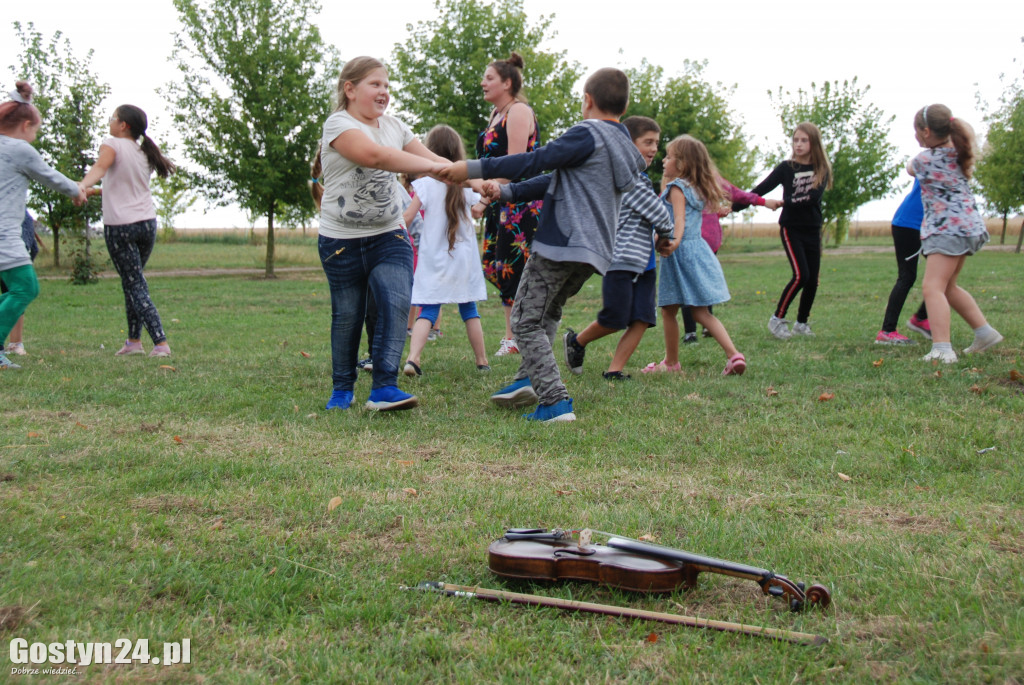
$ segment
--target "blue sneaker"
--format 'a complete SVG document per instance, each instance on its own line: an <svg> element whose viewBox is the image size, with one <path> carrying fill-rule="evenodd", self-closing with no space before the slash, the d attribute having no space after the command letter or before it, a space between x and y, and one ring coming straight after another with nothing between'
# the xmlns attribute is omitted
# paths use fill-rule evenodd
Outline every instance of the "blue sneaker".
<svg viewBox="0 0 1024 685"><path fill-rule="evenodd" d="M353 391L340 391L334 390L326 405L327 410L337 409L341 410L345 410L349 409L354 397Z"/></svg>
<svg viewBox="0 0 1024 685"><path fill-rule="evenodd" d="M574 421L576 417L573 411L573 400L570 398L551 405L538 405L535 411L529 414L524 414L523 418L529 421L552 422L557 422Z"/></svg>
<svg viewBox="0 0 1024 685"><path fill-rule="evenodd" d="M386 411L408 409L415 407L418 403L417 397L399 390L396 386L385 386L372 390L366 403L365 408L378 411Z"/></svg>
<svg viewBox="0 0 1024 685"><path fill-rule="evenodd" d="M529 377L523 379L514 381L513 383L503 388L491 396L491 401L500 406L508 408L517 408L529 406L537 402L538 396L532 387Z"/></svg>

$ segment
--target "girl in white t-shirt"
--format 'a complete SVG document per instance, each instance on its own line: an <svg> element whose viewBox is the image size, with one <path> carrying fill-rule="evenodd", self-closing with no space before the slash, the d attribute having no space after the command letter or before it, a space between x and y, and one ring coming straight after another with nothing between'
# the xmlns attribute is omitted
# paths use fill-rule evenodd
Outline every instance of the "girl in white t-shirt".
<svg viewBox="0 0 1024 685"><path fill-rule="evenodd" d="M109 119L110 136L102 141L97 161L79 184L85 191L105 177L101 191L105 242L112 262L121 279L127 317L128 335L123 347L114 354L121 356L144 354L140 332L145 327L154 344L150 357L168 357L171 353L158 311L151 299L143 270L154 247L157 233L156 212L150 191L149 180L154 170L162 179L174 172L174 164L162 154L155 142L146 135L148 121L144 111L134 105L121 105Z"/></svg>
<svg viewBox="0 0 1024 685"><path fill-rule="evenodd" d="M422 207L424 223L420 236L418 256L413 283L412 303L422 308L413 327L409 354L403 371L406 376L421 376L420 356L443 303L457 303L476 359L477 369L489 372L482 329L476 302L486 299L486 288L478 252L475 230L471 221L471 208L480 201L480 195L471 190L423 176L412 183L415 193L403 216L408 223ZM456 162L466 158L461 136L451 127L440 125L430 130L425 139L426 147L439 156Z"/></svg>
<svg viewBox="0 0 1024 685"><path fill-rule="evenodd" d="M381 411L412 408L417 405L417 398L398 389L397 378L406 336L406 325L411 299L413 268L412 249L403 223L401 195L404 191L394 175L398 173L435 173L446 167L449 162L429 151L400 120L384 114L390 100L388 75L382 63L372 57L357 57L347 62L340 75L337 88L338 106L324 124L322 141L311 169L314 196L321 208L318 248L332 300L331 346L333 391L326 409L348 409L353 400L357 358L368 289L373 295L379 313L373 341L373 385L365 408Z"/></svg>

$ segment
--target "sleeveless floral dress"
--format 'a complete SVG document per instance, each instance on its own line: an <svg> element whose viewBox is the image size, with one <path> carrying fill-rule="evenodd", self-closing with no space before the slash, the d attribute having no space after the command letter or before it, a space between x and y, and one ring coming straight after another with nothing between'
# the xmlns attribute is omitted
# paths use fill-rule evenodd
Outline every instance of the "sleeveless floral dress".
<svg viewBox="0 0 1024 685"><path fill-rule="evenodd" d="M511 307L516 294L523 269L530 253L530 248L538 222L542 201L523 203L492 203L485 212L485 224L482 262L485 277L499 289L503 304ZM506 127L506 115L502 117L479 135L476 144L477 159L506 156L508 153L508 135ZM537 146L539 127L534 116L534 130L527 142L527 151L533 151ZM515 181L524 179L510 179Z"/></svg>

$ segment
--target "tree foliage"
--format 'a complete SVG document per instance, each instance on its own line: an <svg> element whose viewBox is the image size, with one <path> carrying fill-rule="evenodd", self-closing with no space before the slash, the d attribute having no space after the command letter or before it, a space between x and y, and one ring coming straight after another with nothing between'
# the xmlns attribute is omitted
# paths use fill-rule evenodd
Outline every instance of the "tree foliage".
<svg viewBox="0 0 1024 685"><path fill-rule="evenodd" d="M174 54L182 78L166 87L175 108L173 118L182 134L186 155L198 165L192 176L208 198L225 205L234 199L249 213L267 218L266 277L274 276L274 220L288 205L313 209L307 186L310 159L319 140L340 66L334 52L326 47L316 26L310 20L320 9L316 0L173 0L184 28L175 37Z"/></svg>
<svg viewBox="0 0 1024 685"><path fill-rule="evenodd" d="M631 97L626 116L638 115L650 117L658 122L662 130L662 145L649 173L656 185L661 175L661 162L665 145L672 139L683 134L688 134L702 141L724 177L739 187L749 187L753 182L754 165L757 159L757 149L750 146L748 138L741 133L742 119L729 108L728 99L736 87L707 82L704 73L708 62L684 60L681 74L666 79L663 67L650 64L645 58L639 67L625 70L630 79Z"/></svg>
<svg viewBox="0 0 1024 685"><path fill-rule="evenodd" d="M499 4L473 0L434 0L438 18L407 25L409 39L394 46L391 71L400 116L416 130L422 132L439 123L450 125L462 135L468 150L472 151L478 134L487 127L491 106L483 99L479 85L487 65L496 59L506 59L513 50L524 57L523 91L537 115L543 140L550 140L579 120L580 103L571 90L582 73L579 63L566 60L566 52L547 52L540 49L541 42L558 34L549 30L553 16L541 16L536 24L529 26L522 0L512 0Z"/></svg>
<svg viewBox="0 0 1024 685"><path fill-rule="evenodd" d="M809 120L821 130L823 142L832 164L834 185L823 197L823 217L827 228L831 228L836 245L846 239L851 216L858 208L870 201L884 198L899 191L894 182L906 160L897 157L897 149L888 139L888 131L896 116L889 116L867 100L870 87L859 88L857 78L847 81L827 81L819 87L812 82L810 91L799 90L794 95L780 87L776 93L768 93L777 112L786 138L791 136L797 124ZM779 148L778 161L789 156L789 146Z"/></svg>
<svg viewBox="0 0 1024 685"><path fill-rule="evenodd" d="M94 151L97 147L106 120L99 109L110 88L92 72L92 50L84 58L76 57L69 42L58 30L47 42L31 22L23 26L18 22L13 23L21 44L20 65L10 67L13 75L30 83L34 90L33 104L39 109L43 123L33 144L47 163L70 178L80 180L95 161ZM39 184L31 184L28 206L52 229L54 265L60 267L62 233L66 230L83 241L76 261L76 273L81 271L86 276L74 282L94 282L96 269L90 249L89 223L100 219L100 204L94 200L81 208L75 207L69 197Z"/></svg>
<svg viewBox="0 0 1024 685"><path fill-rule="evenodd" d="M1006 226L1008 215L1019 211L1024 207L1024 89L1018 81L1004 91L997 108L985 116L988 129L983 154L977 164L975 176L987 205L1003 217L1003 230L1001 242L1005 242ZM1018 240L1018 252L1021 246Z"/></svg>

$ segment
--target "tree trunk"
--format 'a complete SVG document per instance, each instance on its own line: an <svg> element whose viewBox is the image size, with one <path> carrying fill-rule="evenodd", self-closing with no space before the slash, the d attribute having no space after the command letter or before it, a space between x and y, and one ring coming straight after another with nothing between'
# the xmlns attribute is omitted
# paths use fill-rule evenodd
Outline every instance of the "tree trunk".
<svg viewBox="0 0 1024 685"><path fill-rule="evenodd" d="M274 240L274 226L273 222L274 216L273 202L267 214L268 221L267 242L265 278L275 278L274 267L274 251L275 247Z"/></svg>
<svg viewBox="0 0 1024 685"><path fill-rule="evenodd" d="M54 268L60 268L60 243L59 239L60 231L60 224L54 223L51 227L53 234L53 246Z"/></svg>

